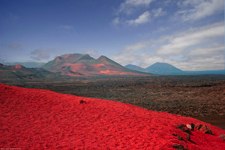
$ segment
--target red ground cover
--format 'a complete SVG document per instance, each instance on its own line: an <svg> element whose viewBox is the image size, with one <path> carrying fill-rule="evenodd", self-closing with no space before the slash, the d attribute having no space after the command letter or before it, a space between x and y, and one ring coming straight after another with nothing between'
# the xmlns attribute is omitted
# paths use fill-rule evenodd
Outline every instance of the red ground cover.
<svg viewBox="0 0 225 150"><path fill-rule="evenodd" d="M184 117L162 112L149 111L138 107L108 100L81 97L64 94L61 94L46 90L22 88L0 84L0 109L1 113L0 120L0 148L42 149L130 149L175 149L173 145L181 145L187 149L201 149L205 150L210 149L225 149L225 141L220 136L225 134L224 130L192 118ZM206 125L212 130L213 135L203 133L199 131L192 131L190 136L191 140L189 142L186 138L187 134L176 127L180 124L186 124L188 123L201 124ZM178 139L177 134L183 139Z"/></svg>

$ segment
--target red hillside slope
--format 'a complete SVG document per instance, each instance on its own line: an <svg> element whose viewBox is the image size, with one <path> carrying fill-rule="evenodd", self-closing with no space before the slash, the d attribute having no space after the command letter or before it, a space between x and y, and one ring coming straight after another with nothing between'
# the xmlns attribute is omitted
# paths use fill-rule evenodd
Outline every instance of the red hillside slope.
<svg viewBox="0 0 225 150"><path fill-rule="evenodd" d="M152 150L157 149L204 149L202 150L211 149L221 150L225 148L225 143L224 138L225 131L211 125L192 118L183 117L161 112L154 112L130 105L112 101L81 97L57 93L46 90L19 88L0 84L0 108L1 112L0 123L0 148L42 149L130 149L148 149ZM192 127L188 124L193 123Z"/></svg>

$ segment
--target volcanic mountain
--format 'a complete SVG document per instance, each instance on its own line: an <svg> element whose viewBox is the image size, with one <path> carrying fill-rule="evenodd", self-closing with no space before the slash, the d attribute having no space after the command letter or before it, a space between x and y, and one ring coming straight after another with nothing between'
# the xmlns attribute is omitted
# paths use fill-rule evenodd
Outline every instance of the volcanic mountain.
<svg viewBox="0 0 225 150"><path fill-rule="evenodd" d="M0 121L0 148L36 149L99 149L162 149L170 150L177 149L192 149L207 150L211 149L222 150L225 146L225 131L209 124L192 118L179 116L163 112L157 112L148 110L131 105L108 100L81 97L64 94L61 94L46 90L22 88L0 84L0 106L1 110Z"/></svg>
<svg viewBox="0 0 225 150"><path fill-rule="evenodd" d="M128 69L124 67L110 59L104 56L102 56L97 59L95 59L87 54L68 54L60 56L57 57L53 60L44 65L43 68L49 71L54 72L58 72L62 74L62 75L75 76L89 76L108 75L144 75L142 74Z"/></svg>

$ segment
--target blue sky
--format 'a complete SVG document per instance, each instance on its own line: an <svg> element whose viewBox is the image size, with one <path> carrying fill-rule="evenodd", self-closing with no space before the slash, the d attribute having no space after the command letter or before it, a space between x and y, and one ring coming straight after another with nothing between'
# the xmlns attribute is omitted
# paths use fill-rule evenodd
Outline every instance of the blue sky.
<svg viewBox="0 0 225 150"><path fill-rule="evenodd" d="M21 61L33 61L46 62L52 59L56 56L68 53L87 53L94 57L105 55L123 65L129 64L133 64L146 67L156 62L164 62L172 64L179 68L186 70L203 70L224 69L225 65L225 49L224 36L225 32L224 25L224 0L18 0L0 0L0 61L4 62Z"/></svg>

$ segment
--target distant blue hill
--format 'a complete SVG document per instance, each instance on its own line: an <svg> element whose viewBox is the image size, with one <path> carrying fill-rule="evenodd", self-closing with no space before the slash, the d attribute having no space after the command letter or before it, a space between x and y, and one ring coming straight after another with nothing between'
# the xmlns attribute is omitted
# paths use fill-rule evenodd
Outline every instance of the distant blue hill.
<svg viewBox="0 0 225 150"><path fill-rule="evenodd" d="M158 75L225 75L225 70L215 70L197 71L184 71L172 65L167 63L162 63L158 62L154 64L149 66L150 67L144 68L134 65L130 64L124 67L127 67L129 69L142 72L145 72Z"/></svg>
<svg viewBox="0 0 225 150"><path fill-rule="evenodd" d="M146 71L152 73L152 74L165 75L180 75L185 73L183 71L179 69L174 66L167 63L162 63L158 62L150 66L145 69Z"/></svg>
<svg viewBox="0 0 225 150"><path fill-rule="evenodd" d="M127 68L131 70L133 70L141 72L146 72L148 71L143 68L135 65L129 64L125 66Z"/></svg>

